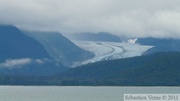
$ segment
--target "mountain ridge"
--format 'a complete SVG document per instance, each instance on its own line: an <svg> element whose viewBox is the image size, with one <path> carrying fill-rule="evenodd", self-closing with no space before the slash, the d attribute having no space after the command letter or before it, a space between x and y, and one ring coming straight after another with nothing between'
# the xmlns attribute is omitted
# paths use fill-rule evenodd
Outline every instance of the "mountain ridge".
<svg viewBox="0 0 180 101"><path fill-rule="evenodd" d="M47 52L42 44L30 37L24 34L21 30L16 27L12 25L0 25L0 68L0 72L1 74L10 75L51 75L56 73L57 72L67 69L68 68L60 64L57 66L55 62L52 58Z"/></svg>
<svg viewBox="0 0 180 101"><path fill-rule="evenodd" d="M114 42L122 42L122 39L121 41L120 37L117 36L107 32L92 33L90 32L86 32L82 33L71 34L68 36L66 36L72 40L88 41L99 41Z"/></svg>
<svg viewBox="0 0 180 101"><path fill-rule="evenodd" d="M46 51L43 46L36 41L37 40L32 39L24 34L16 27L12 25L0 25L0 33L1 37L0 38L0 44L1 48L0 49L1 63L3 58L3 60L10 58L28 58L26 57L33 58L50 58L49 54ZM25 41L26 43L26 44L24 43ZM34 46L31 46L32 45Z"/></svg>
<svg viewBox="0 0 180 101"><path fill-rule="evenodd" d="M114 60L108 61L97 62L97 63L85 65L78 68L68 70L63 73L62 73L58 76L64 79L62 80L66 80L67 77L67 83L69 79L72 80L68 82L73 82L73 81L80 85L85 85L83 84L92 85L109 85L130 86L162 86L169 85L167 86L174 85L179 85L180 83L180 76L178 72L180 69L180 63L178 62L180 58L180 52L163 52L159 53L156 53L143 56L135 57L131 58Z"/></svg>
<svg viewBox="0 0 180 101"><path fill-rule="evenodd" d="M90 52L83 49L82 49L76 45L67 38L62 35L61 33L55 32L25 32L26 34L40 42L44 46L47 51L51 56L53 58L58 62L59 62L67 66L72 66L74 63L82 61L93 57L94 55L94 54Z"/></svg>
<svg viewBox="0 0 180 101"><path fill-rule="evenodd" d="M148 38L137 38L139 39L135 42L142 45L150 45L154 46L154 47L146 51L145 54L149 54L157 52L180 52L180 48L179 43L180 45L180 41L179 39L165 38L164 39L158 38L146 37Z"/></svg>

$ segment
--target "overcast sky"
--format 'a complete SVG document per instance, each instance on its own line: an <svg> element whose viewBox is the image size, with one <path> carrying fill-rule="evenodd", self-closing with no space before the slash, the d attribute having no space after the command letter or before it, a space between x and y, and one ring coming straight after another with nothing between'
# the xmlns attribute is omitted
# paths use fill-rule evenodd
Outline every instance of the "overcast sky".
<svg viewBox="0 0 180 101"><path fill-rule="evenodd" d="M69 33L92 32L109 32L114 34L132 37L144 37L148 36L163 37L169 37L180 38L180 0L0 0L0 24L12 24L18 26L19 28L31 30L43 30L58 31L64 34Z"/></svg>

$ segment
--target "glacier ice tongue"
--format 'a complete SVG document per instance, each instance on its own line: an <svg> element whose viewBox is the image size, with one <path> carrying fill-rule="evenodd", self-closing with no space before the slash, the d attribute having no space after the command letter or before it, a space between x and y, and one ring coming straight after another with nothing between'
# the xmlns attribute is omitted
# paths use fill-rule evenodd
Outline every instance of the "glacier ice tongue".
<svg viewBox="0 0 180 101"><path fill-rule="evenodd" d="M109 60L125 58L139 56L141 56L144 52L153 47L154 46L150 46L140 45L135 43L131 43L127 42L128 43L111 42L107 42L93 41L74 41L75 44L82 48L91 52L95 54L95 57L92 58L88 60L83 61L79 63L74 64L74 67L87 64L90 63L92 63L100 61Z"/></svg>

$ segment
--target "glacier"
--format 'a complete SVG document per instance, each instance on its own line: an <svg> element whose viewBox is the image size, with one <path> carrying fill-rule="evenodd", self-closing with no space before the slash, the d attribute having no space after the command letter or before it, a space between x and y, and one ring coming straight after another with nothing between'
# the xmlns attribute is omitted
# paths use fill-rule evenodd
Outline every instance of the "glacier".
<svg viewBox="0 0 180 101"><path fill-rule="evenodd" d="M73 66L73 67L77 67L78 66L83 65L100 61L109 60L125 58L139 56L141 56L144 52L153 47L153 46L142 45L130 42L110 42L94 41L73 41L75 44L81 48L91 52L95 54L95 56L93 58L80 62L75 63Z"/></svg>

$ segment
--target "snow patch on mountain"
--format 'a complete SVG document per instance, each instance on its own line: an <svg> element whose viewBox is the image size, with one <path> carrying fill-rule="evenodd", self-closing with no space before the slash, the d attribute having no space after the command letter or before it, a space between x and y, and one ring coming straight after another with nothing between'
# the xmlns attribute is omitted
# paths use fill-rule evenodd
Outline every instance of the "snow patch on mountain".
<svg viewBox="0 0 180 101"><path fill-rule="evenodd" d="M135 42L139 39L137 38L133 38L135 39L130 39L126 41L129 43L137 43Z"/></svg>
<svg viewBox="0 0 180 101"><path fill-rule="evenodd" d="M82 48L91 52L95 54L95 57L92 58L88 60L82 61L84 62L79 62L74 64L74 67L81 65L88 64L88 63L92 63L105 60L110 60L124 58L132 57L137 56L141 56L144 52L153 47L154 46L149 46L141 45L134 43L130 43L126 42L128 43L111 42L92 41L74 41L75 44Z"/></svg>

